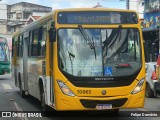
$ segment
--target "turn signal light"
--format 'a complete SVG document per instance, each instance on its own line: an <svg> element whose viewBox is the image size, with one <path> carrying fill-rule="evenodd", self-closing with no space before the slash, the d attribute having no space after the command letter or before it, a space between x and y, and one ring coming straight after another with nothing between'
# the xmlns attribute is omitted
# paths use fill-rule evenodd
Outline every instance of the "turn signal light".
<svg viewBox="0 0 160 120"><path fill-rule="evenodd" d="M154 80L158 80L158 78L155 71L153 72L152 73L151 79Z"/></svg>

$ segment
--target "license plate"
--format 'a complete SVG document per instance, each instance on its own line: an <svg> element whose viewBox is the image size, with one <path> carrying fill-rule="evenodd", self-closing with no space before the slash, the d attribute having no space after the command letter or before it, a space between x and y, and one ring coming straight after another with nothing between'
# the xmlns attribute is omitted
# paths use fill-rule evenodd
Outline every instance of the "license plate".
<svg viewBox="0 0 160 120"><path fill-rule="evenodd" d="M96 108L97 110L101 110L112 109L112 104L97 104Z"/></svg>

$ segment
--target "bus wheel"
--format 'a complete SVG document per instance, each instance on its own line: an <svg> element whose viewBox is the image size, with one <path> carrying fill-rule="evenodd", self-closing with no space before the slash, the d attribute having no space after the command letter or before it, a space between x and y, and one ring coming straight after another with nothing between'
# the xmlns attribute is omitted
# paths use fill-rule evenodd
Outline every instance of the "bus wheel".
<svg viewBox="0 0 160 120"><path fill-rule="evenodd" d="M25 92L22 88L22 85L20 75L19 77L19 82L20 94L22 98L25 98L26 97Z"/></svg>
<svg viewBox="0 0 160 120"><path fill-rule="evenodd" d="M22 88L22 84L20 87L20 93L22 98L25 98L26 97L25 92Z"/></svg>
<svg viewBox="0 0 160 120"><path fill-rule="evenodd" d="M46 94L42 93L42 103L43 111L46 111L46 107L45 100L45 95Z"/></svg>
<svg viewBox="0 0 160 120"><path fill-rule="evenodd" d="M151 98L149 97L154 97L154 93L150 87L150 86L147 82L146 87L146 91L145 96Z"/></svg>

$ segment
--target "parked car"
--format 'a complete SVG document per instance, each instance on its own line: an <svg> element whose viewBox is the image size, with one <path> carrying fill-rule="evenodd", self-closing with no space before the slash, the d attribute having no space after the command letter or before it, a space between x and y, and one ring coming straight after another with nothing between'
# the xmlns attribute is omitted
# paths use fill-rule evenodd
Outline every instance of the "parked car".
<svg viewBox="0 0 160 120"><path fill-rule="evenodd" d="M158 82L156 82L155 85L155 95L158 96L159 95L160 97L160 81Z"/></svg>
<svg viewBox="0 0 160 120"><path fill-rule="evenodd" d="M159 82L158 81L158 76L156 74L156 67L157 63L155 62L149 62L145 64L146 70L146 95L145 93L146 97L156 97L155 87L155 83Z"/></svg>

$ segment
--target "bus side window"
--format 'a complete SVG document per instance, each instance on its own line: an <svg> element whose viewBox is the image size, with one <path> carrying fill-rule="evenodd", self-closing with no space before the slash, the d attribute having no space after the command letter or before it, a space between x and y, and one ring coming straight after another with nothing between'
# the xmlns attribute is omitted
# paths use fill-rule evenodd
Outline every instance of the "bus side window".
<svg viewBox="0 0 160 120"><path fill-rule="evenodd" d="M19 49L19 57L23 57L23 36L24 35L20 36Z"/></svg>
<svg viewBox="0 0 160 120"><path fill-rule="evenodd" d="M45 47L46 43L46 39L47 27L45 24L44 26L40 27L38 31L38 40L36 46L36 50L37 48L36 52L37 50L36 56L42 56L40 57L45 56L45 52L46 50L45 49L46 45Z"/></svg>
<svg viewBox="0 0 160 120"><path fill-rule="evenodd" d="M17 56L18 49L17 51L18 44L17 46L18 42L18 37L16 37L15 36L14 41L13 45L14 43L14 49L13 47L14 52L13 56L14 55L16 58Z"/></svg>
<svg viewBox="0 0 160 120"><path fill-rule="evenodd" d="M37 54L38 48L37 50L38 44L38 39L39 33L39 29L37 29L33 31L32 34L32 42L31 47L32 45L31 50L31 56L33 57L37 56Z"/></svg>
<svg viewBox="0 0 160 120"><path fill-rule="evenodd" d="M44 25L42 31L42 38L40 42L40 48L41 46L40 51L40 56L41 56L45 57L46 53L46 44L47 30L47 25Z"/></svg>
<svg viewBox="0 0 160 120"><path fill-rule="evenodd" d="M17 57L21 57L19 56L20 48L20 36L18 36L17 47Z"/></svg>
<svg viewBox="0 0 160 120"><path fill-rule="evenodd" d="M14 53L14 39L16 38L12 38L12 58L14 55L13 56Z"/></svg>
<svg viewBox="0 0 160 120"><path fill-rule="evenodd" d="M37 56L41 56L41 48L42 36L43 27L40 27L39 30L38 40L37 49L38 49L37 52Z"/></svg>
<svg viewBox="0 0 160 120"><path fill-rule="evenodd" d="M27 45L28 43L28 57L32 56L31 55L32 45L33 33L31 30L29 33L29 39Z"/></svg>
<svg viewBox="0 0 160 120"><path fill-rule="evenodd" d="M51 23L51 26L48 32L49 32L49 36L50 42L55 42L56 40L56 33L55 22L53 20Z"/></svg>

